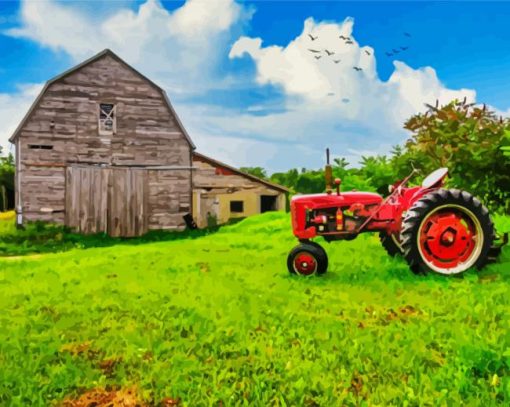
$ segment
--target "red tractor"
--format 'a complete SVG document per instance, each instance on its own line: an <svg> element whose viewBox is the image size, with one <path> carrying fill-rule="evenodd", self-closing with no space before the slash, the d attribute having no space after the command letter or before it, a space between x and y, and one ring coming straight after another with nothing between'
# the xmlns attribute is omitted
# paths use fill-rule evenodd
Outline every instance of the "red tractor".
<svg viewBox="0 0 510 407"><path fill-rule="evenodd" d="M311 239L321 235L327 242L353 239L363 232L378 232L383 246L390 255L402 255L415 273L434 272L447 275L459 274L473 267L480 268L499 254L502 246L508 242L508 234L504 236L499 244L493 244L497 237L488 210L478 199L467 192L454 189L442 189L448 170L441 167L426 177L420 186L408 187L407 183L415 171L402 181L390 186L390 194L385 199L376 193L362 192L340 192L340 179L335 179L336 193L331 190L332 170L329 164L329 150L327 150L326 181L326 193L294 196L290 202L293 232L301 243L289 252L287 263L289 271L294 274L306 275L326 273L329 260L324 249Z"/></svg>

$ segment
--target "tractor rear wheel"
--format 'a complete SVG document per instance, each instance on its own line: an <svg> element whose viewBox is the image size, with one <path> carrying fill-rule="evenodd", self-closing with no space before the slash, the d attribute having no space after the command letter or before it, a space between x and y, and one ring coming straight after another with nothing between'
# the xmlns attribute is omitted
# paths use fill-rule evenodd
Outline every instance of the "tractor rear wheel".
<svg viewBox="0 0 510 407"><path fill-rule="evenodd" d="M287 263L288 270L292 274L297 274L306 276L316 274L322 274L326 272L328 264L328 258L324 249L316 243L309 241L300 244L292 249L288 256Z"/></svg>
<svg viewBox="0 0 510 407"><path fill-rule="evenodd" d="M402 223L401 238L403 254L411 269L416 273L425 273L430 271L447 275L459 274L473 267L482 268L488 260L488 253L494 237L494 227L487 208L476 198L464 191L439 189L427 194L414 203L406 215Z"/></svg>
<svg viewBox="0 0 510 407"><path fill-rule="evenodd" d="M379 232L379 238L382 245L388 254L393 257L397 255L402 255L403 251L402 250L401 242L399 240L398 235L393 234L389 234L385 232Z"/></svg>

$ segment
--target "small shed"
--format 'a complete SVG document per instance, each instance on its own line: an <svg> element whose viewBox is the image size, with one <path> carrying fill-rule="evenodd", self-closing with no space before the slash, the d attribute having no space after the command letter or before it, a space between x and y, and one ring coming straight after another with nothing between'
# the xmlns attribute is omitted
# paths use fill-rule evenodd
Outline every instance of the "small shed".
<svg viewBox="0 0 510 407"><path fill-rule="evenodd" d="M193 213L195 221L199 227L204 227L211 223L222 224L233 218L245 217L270 211L286 211L286 197L289 190L283 186L275 184L239 170L219 161L199 153L193 152L193 165L195 169L193 175Z"/></svg>

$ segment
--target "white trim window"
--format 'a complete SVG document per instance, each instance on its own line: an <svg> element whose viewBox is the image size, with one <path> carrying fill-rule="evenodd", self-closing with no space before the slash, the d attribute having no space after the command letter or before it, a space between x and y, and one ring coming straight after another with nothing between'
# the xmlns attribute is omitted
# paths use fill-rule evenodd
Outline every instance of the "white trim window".
<svg viewBox="0 0 510 407"><path fill-rule="evenodd" d="M100 103L99 106L98 118L99 122L98 127L99 131L99 135L112 135L116 133L116 105L109 103Z"/></svg>

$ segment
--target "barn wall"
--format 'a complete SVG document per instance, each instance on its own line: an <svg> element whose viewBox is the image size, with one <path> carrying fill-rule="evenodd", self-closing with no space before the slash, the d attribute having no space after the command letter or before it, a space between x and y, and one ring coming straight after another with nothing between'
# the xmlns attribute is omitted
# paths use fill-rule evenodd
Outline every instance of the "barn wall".
<svg viewBox="0 0 510 407"><path fill-rule="evenodd" d="M34 220L48 221L56 223L64 223L65 201L65 167L43 167L23 166L22 175L20 179L20 185L23 197L23 216L26 221L36 221ZM50 209L54 212L49 213L44 211Z"/></svg>
<svg viewBox="0 0 510 407"><path fill-rule="evenodd" d="M64 214L60 212L65 206L65 167L72 163L98 165L145 166L168 166L191 167L191 147L161 93L147 81L110 55L105 55L97 60L58 80L49 86L20 132L17 143L17 153L22 159L17 169L20 173L19 199L23 206L24 220L46 220L60 223L64 222ZM151 216L151 228L162 226L169 227L185 207L187 202L189 212L191 184L191 170L181 170L179 175L155 182L178 182L179 186L170 188L182 189L183 183L188 185L188 198L186 202L179 196L179 211L165 218L162 214L164 204L155 198L161 192L153 193L154 204L150 207L155 211ZM116 107L117 124L115 135L99 135L98 124L99 103L113 103ZM30 145L51 146L51 149L31 149ZM57 212L53 214L42 213L41 208L51 208ZM180 219L174 226L182 224Z"/></svg>
<svg viewBox="0 0 510 407"><path fill-rule="evenodd" d="M181 230L185 227L183 216L191 211L191 179L189 175L189 171L183 170L149 170L149 196L148 200L149 210L149 229L158 229Z"/></svg>

